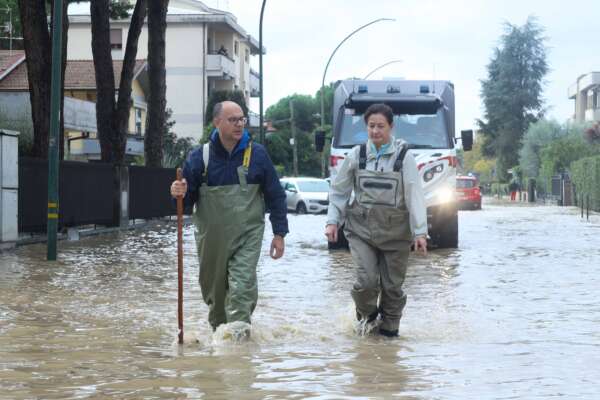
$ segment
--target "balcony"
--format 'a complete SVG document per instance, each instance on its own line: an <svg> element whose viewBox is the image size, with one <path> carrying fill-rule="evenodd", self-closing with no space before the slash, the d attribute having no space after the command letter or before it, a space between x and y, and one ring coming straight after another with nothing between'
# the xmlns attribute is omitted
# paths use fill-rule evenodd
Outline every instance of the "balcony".
<svg viewBox="0 0 600 400"><path fill-rule="evenodd" d="M206 67L207 77L214 77L224 79L235 79L237 75L235 72L235 61L226 56L219 54L207 54L207 65Z"/></svg>
<svg viewBox="0 0 600 400"><path fill-rule="evenodd" d="M250 87L250 96L253 97L259 97L260 95L260 74L252 69L250 69L249 79L250 79L249 83Z"/></svg>
<svg viewBox="0 0 600 400"><path fill-rule="evenodd" d="M597 109L587 109L585 112L585 121L593 122L598 121L600 121L600 108L595 108Z"/></svg>
<svg viewBox="0 0 600 400"><path fill-rule="evenodd" d="M569 86L568 91L568 97L573 99L577 96L579 92L588 90L595 86L600 86L600 72L592 72L587 74L582 75L578 78L577 82Z"/></svg>
<svg viewBox="0 0 600 400"><path fill-rule="evenodd" d="M100 159L101 153L99 140L94 138L78 138L69 142L69 157L83 157L89 159ZM126 144L126 155L131 156L140 156L144 154L144 142L143 137L132 136L128 136Z"/></svg>

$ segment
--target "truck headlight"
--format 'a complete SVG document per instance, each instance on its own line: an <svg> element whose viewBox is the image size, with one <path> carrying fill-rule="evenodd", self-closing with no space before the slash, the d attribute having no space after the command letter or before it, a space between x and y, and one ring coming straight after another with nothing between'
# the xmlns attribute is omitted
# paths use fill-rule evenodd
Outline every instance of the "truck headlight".
<svg viewBox="0 0 600 400"><path fill-rule="evenodd" d="M440 201L445 203L454 201L454 197L455 195L453 190L447 187L442 187L444 188L441 188L436 191L436 195L437 197Z"/></svg>

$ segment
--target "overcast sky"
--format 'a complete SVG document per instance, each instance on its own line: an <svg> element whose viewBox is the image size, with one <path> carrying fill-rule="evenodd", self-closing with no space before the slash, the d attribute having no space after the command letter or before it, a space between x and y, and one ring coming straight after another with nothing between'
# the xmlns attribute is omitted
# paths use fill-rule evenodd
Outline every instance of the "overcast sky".
<svg viewBox="0 0 600 400"><path fill-rule="evenodd" d="M480 80L486 78L486 67L503 31L503 22L522 25L529 15L535 15L546 31L550 72L547 76L544 94L549 115L563 122L573 114L574 104L567 97L567 89L580 74L600 69L600 0L506 0L502 1L480 0L302 0L268 0L265 10L263 33L267 53L264 57L264 71L265 108L291 93L314 94L320 86L324 67L332 51L345 36L358 27L377 18L396 18L395 22L381 22L366 28L355 35L340 48L333 59L325 81L333 81L353 76L364 76L378 66L391 60L402 59L403 63L393 64L372 75L371 80L397 76L409 79L433 79L451 80L455 84L457 130L475 127L475 119L482 117L483 112L480 97ZM262 0L204 0L205 4L227 10L235 14L241 26L258 39L258 25ZM254 100L251 107L258 112L258 101ZM258 57L254 57L253 65L258 71Z"/></svg>

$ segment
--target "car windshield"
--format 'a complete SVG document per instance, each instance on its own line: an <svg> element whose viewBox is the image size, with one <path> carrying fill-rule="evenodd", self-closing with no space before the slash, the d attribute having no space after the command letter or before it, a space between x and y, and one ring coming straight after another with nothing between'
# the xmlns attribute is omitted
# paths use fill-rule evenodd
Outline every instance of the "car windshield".
<svg viewBox="0 0 600 400"><path fill-rule="evenodd" d="M311 180L309 181L297 181L296 183L299 188L301 192L329 192L329 184L324 180Z"/></svg>
<svg viewBox="0 0 600 400"><path fill-rule="evenodd" d="M456 187L459 188L473 188L475 185L475 181L470 179L457 179L456 182Z"/></svg>
<svg viewBox="0 0 600 400"><path fill-rule="evenodd" d="M445 125L443 112L440 108L436 114L404 114L394 115L394 121L393 134L396 138L400 138L419 148L431 148L442 149L451 148ZM352 114L344 114L341 128L337 134L335 147L348 147L363 143L368 139L367 129L362 114L350 115Z"/></svg>

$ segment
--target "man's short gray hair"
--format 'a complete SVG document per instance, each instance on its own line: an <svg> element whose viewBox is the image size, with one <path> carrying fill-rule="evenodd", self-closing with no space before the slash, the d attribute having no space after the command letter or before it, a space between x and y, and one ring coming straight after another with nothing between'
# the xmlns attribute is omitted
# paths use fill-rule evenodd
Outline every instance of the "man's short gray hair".
<svg viewBox="0 0 600 400"><path fill-rule="evenodd" d="M214 119L218 118L221 114L223 110L223 102L219 102L215 104L213 108L212 115L213 119Z"/></svg>

